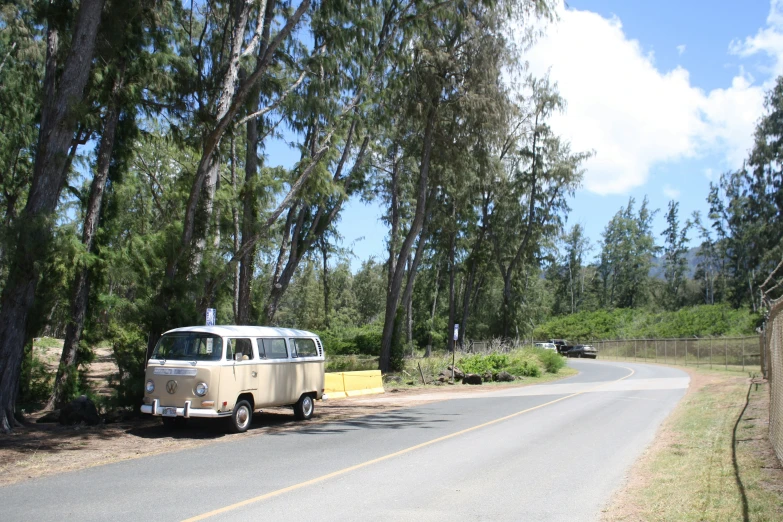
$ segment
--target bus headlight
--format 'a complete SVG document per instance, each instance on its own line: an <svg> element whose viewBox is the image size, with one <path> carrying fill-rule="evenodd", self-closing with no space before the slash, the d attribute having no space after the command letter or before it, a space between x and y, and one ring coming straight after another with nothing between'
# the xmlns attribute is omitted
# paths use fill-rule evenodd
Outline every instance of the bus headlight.
<svg viewBox="0 0 783 522"><path fill-rule="evenodd" d="M145 388L147 392L147 393L151 393L155 390L155 386L153 381L152 380L148 380L146 383Z"/></svg>
<svg viewBox="0 0 783 522"><path fill-rule="evenodd" d="M202 397L206 395L208 391L208 386L205 382L201 382L196 385L194 392L195 391L196 396Z"/></svg>

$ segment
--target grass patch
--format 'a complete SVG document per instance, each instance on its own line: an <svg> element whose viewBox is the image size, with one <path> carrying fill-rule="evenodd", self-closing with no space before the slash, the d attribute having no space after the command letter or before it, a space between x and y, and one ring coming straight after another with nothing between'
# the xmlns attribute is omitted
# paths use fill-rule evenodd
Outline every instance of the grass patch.
<svg viewBox="0 0 783 522"><path fill-rule="evenodd" d="M524 377L526 382L542 383L574 375L579 372L566 366L565 358L553 351L536 348L525 348L505 353L475 354L456 354L456 366L465 372L482 374L486 371L490 371L494 374L504 370L516 376ZM446 351L434 353L431 357L409 357L404 360L404 366L401 372L386 377L397 377L394 387L401 388L422 387L421 376L429 385L437 379L441 371L446 370L452 361L452 355ZM378 357L373 357L358 355L335 355L327 353L326 364L326 372L336 372L374 370L378 368ZM493 385L497 383L486 382L485 385Z"/></svg>
<svg viewBox="0 0 783 522"><path fill-rule="evenodd" d="M325 369L326 372L340 372L353 371L378 370L378 357L371 357L355 355L331 355L327 354L326 358Z"/></svg>
<svg viewBox="0 0 783 522"><path fill-rule="evenodd" d="M749 405L737 427L737 467L740 480L738 484L732 457L732 437L735 423L744 406L749 382L747 373L701 370L692 370L692 388L661 428L648 454L639 461L632 472L628 486L615 497L605 513L604 520L696 521L713 520L743 520L743 502L747 504L748 520L769 521L783 519L782 473L767 440L769 392L766 383L752 389Z"/></svg>
<svg viewBox="0 0 783 522"><path fill-rule="evenodd" d="M38 338L35 338L33 344L37 348L62 348L63 344L63 340L50 337L42 337Z"/></svg>

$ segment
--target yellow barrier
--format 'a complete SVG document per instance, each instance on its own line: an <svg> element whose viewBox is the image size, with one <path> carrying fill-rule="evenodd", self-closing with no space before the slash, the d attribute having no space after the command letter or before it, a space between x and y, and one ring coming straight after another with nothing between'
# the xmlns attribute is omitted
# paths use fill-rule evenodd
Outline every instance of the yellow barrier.
<svg viewBox="0 0 783 522"><path fill-rule="evenodd" d="M361 371L329 373L325 373L325 392L329 398L340 398L371 394L377 394L385 392L382 381L382 376L380 370L370 370L368 371Z"/></svg>
<svg viewBox="0 0 783 522"><path fill-rule="evenodd" d="M347 396L345 392L343 377L343 373L325 373L325 388L324 393L326 393L329 398L343 398Z"/></svg>

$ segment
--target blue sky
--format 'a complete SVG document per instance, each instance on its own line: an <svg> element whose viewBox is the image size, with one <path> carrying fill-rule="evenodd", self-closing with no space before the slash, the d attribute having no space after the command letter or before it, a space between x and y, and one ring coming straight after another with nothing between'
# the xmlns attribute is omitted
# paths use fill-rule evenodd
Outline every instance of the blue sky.
<svg viewBox="0 0 783 522"><path fill-rule="evenodd" d="M586 164L585 182L572 201L568 224L581 223L596 247L608 220L632 197L640 201L647 195L652 208L661 208L653 229L659 235L665 227L663 215L669 200L679 200L681 221L697 209L705 214L709 182L716 180L720 173L740 166L752 141L753 126L762 113L763 93L783 70L783 0L741 2L705 0L641 2L622 0L576 0L558 7L559 21L547 30L547 34L524 57L535 75L549 74L568 102L567 111L553 120L552 127L572 142L574 150L595 150L596 156ZM371 255L383 260L387 229L381 221L379 206L352 200L346 205L338 226L345 248L354 253L353 270ZM290 164L294 159L275 145L267 150L270 163Z"/></svg>

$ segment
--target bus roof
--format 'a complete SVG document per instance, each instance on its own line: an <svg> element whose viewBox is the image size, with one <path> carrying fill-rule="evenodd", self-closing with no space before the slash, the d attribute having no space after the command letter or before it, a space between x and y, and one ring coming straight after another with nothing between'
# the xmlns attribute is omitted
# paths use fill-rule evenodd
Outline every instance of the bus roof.
<svg viewBox="0 0 783 522"><path fill-rule="evenodd" d="M186 332L209 333L224 337L317 337L317 334L307 331L295 329L260 326L232 325L217 325L213 326L195 326L183 327L170 330L163 334Z"/></svg>

